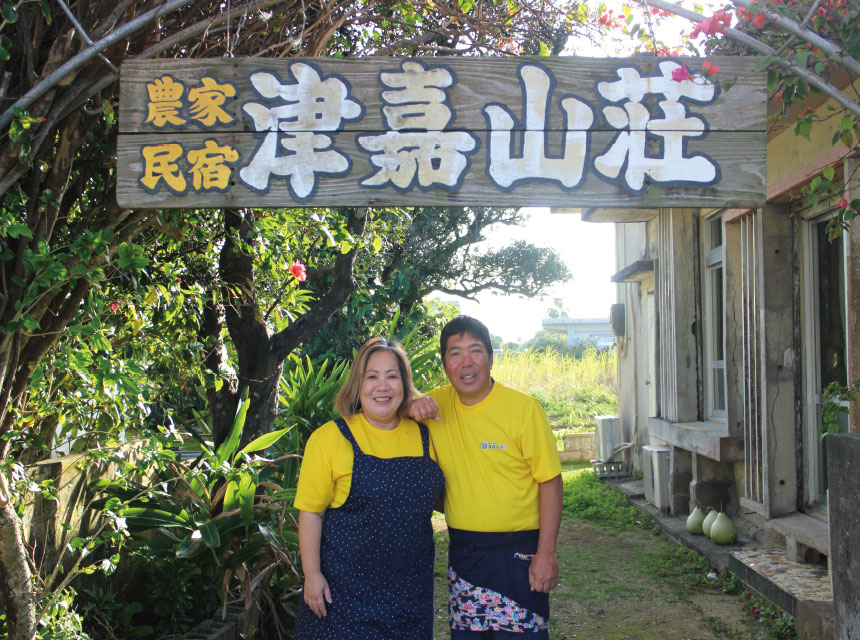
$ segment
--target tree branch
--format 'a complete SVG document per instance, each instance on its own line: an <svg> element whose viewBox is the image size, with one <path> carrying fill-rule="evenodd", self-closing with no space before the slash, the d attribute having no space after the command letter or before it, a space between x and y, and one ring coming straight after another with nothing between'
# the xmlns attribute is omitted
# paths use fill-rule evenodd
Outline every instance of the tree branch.
<svg viewBox="0 0 860 640"><path fill-rule="evenodd" d="M154 20L170 12L195 2L195 0L169 0L168 2L132 20L91 46L76 55L39 82L0 115L0 128L7 126L13 118L15 109L25 109L59 83L67 76L76 71L95 56L129 35L138 31Z"/></svg>
<svg viewBox="0 0 860 640"><path fill-rule="evenodd" d="M726 28L723 35L748 49L773 58L772 63L783 68L830 96L847 110L860 119L860 105L835 86L814 73L798 65L793 59L776 57L776 50L747 34L732 28ZM706 19L702 14L683 8L662 0L647 0L648 4L696 23Z"/></svg>
<svg viewBox="0 0 860 640"><path fill-rule="evenodd" d="M333 279L329 288L311 309L274 336L272 340L272 351L280 358L284 358L307 338L320 328L325 325L338 308L347 300L354 290L356 285L353 275L353 268L358 248L357 244L347 253L338 255L335 262ZM350 209L347 228L354 237L363 235L366 223L367 208Z"/></svg>
<svg viewBox="0 0 860 640"><path fill-rule="evenodd" d="M860 61L843 55L844 48L838 46L805 27L805 20L804 26L770 9L767 3L760 4L768 20L784 31L790 33L817 48L829 56L835 56L844 67L856 75L860 76ZM748 0L731 0L734 4L749 8L753 3Z"/></svg>

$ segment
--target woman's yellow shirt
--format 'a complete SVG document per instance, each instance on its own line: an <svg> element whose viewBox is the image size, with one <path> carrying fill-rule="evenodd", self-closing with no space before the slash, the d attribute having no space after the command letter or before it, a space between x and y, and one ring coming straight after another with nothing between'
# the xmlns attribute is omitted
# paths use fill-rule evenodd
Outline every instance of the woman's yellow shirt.
<svg viewBox="0 0 860 640"><path fill-rule="evenodd" d="M294 504L300 510L319 513L341 506L347 499L351 484L353 461L353 447L332 420L315 430L306 443ZM390 458L423 455L419 426L410 419L403 419L397 427L391 430L378 429L369 423L362 414L358 413L345 419L361 451L366 454L381 458ZM431 439L430 454L435 461L436 455Z"/></svg>

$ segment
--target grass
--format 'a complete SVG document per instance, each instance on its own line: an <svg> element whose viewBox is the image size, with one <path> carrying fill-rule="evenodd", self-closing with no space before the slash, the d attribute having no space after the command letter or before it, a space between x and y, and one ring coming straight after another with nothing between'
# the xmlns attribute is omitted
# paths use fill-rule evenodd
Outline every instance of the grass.
<svg viewBox="0 0 860 640"><path fill-rule="evenodd" d="M538 399L551 418L554 426L561 427L561 432L579 432L592 430L595 415L617 415L616 374L616 355L613 350L599 351L590 348L579 358L562 355L550 349L542 352L528 351L506 351L494 359L493 376L504 384L528 393Z"/></svg>
<svg viewBox="0 0 860 640"><path fill-rule="evenodd" d="M591 470L591 464L586 461L575 463L567 463L563 465L562 479L564 484L563 507L563 516L569 520L586 521L614 530L645 524L650 526L652 521L635 507L630 505L627 500L621 493L606 486Z"/></svg>

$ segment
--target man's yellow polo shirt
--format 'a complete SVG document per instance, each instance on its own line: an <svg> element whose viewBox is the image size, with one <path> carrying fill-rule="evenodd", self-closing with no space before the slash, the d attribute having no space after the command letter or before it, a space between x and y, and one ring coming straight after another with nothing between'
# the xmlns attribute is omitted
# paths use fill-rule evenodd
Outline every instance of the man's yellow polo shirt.
<svg viewBox="0 0 860 640"><path fill-rule="evenodd" d="M342 434L334 421L330 421L315 430L306 442L297 488L294 506L300 510L320 513L329 508L339 507L346 501L350 490L354 455L352 445ZM375 427L366 420L361 412L347 419L347 423L360 449L366 454L381 458L391 458L409 456L422 456L423 452L419 427L412 419L403 419L397 427L391 430L382 430ZM436 455L431 440L430 445L430 455L435 461Z"/></svg>
<svg viewBox="0 0 860 640"><path fill-rule="evenodd" d="M462 405L454 388L449 385L438 388L429 393L439 405L440 422L430 421L429 426L440 464L446 478L444 505L447 523L451 527L464 530L490 532L539 529L539 483L550 480L562 472L555 439L545 412L536 399L494 381L489 395L475 406Z"/></svg>

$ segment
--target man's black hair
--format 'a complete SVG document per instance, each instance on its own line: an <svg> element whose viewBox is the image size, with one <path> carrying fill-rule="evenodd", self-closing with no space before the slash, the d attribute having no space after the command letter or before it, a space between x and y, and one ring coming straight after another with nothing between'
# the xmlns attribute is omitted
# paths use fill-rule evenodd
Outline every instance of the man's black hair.
<svg viewBox="0 0 860 640"><path fill-rule="evenodd" d="M442 330L440 338L441 357L444 365L447 345L450 337L468 333L482 342L488 354L492 355L493 351L489 331L487 327L477 319L464 315L460 315L448 322Z"/></svg>

